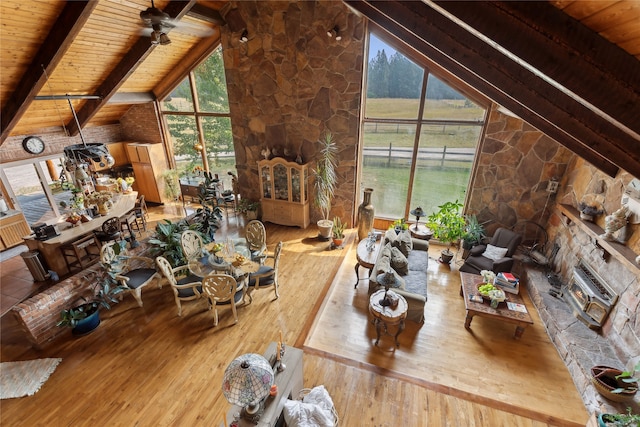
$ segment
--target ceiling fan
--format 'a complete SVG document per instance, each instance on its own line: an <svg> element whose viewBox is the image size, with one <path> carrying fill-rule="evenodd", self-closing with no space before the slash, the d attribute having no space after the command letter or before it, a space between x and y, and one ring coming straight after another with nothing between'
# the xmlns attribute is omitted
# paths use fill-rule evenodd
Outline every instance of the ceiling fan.
<svg viewBox="0 0 640 427"><path fill-rule="evenodd" d="M200 25L184 22L174 19L167 13L155 7L153 0L151 0L151 6L145 10L140 12L140 17L144 26L148 28L143 29L143 34L151 37L151 43L155 45L167 45L171 43L167 33L174 28L180 31L191 34L196 36L203 37L210 35L214 30L204 25Z"/></svg>

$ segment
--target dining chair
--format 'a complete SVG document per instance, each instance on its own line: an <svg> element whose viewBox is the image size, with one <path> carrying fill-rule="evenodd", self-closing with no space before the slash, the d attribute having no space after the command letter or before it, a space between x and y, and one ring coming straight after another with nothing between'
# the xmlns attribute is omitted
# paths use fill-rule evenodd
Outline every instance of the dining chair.
<svg viewBox="0 0 640 427"><path fill-rule="evenodd" d="M251 294L254 290L267 288L273 286L275 295L274 301L279 298L278 287L278 269L279 261L283 245L281 240L276 246L273 255L266 255L265 260L265 264L260 266L257 272L249 274L247 289L247 294L249 297L251 304L252 298ZM269 259L273 260L273 266L266 265Z"/></svg>
<svg viewBox="0 0 640 427"><path fill-rule="evenodd" d="M122 231L119 217L113 217L106 220L102 225L100 230L94 232L96 237L101 244L102 245L109 242L121 239Z"/></svg>
<svg viewBox="0 0 640 427"><path fill-rule="evenodd" d="M178 316L181 316L182 310L181 302L188 301L196 300L202 297L202 283L200 278L190 273L188 266L185 265L174 268L171 265L164 257L158 256L156 259L156 264L169 283L174 293L174 297L178 310Z"/></svg>
<svg viewBox="0 0 640 427"><path fill-rule="evenodd" d="M145 232L147 229L147 220L149 216L147 206L145 200L145 196L142 194L140 194L137 199L134 208L135 213L137 218L142 224L142 228Z"/></svg>
<svg viewBox="0 0 640 427"><path fill-rule="evenodd" d="M181 245L184 256L187 261L187 263L195 261L203 256L203 252L204 244L201 236L198 232L191 230L185 230L181 235Z"/></svg>
<svg viewBox="0 0 640 427"><path fill-rule="evenodd" d="M263 223L258 220L251 220L245 228L245 239L253 261L257 261L263 264L266 256L266 252L267 248L266 243L266 231Z"/></svg>
<svg viewBox="0 0 640 427"><path fill-rule="evenodd" d="M141 308L143 304L141 296L142 289L154 280L158 280L158 288L162 287L161 275L155 270L153 259L146 257L129 255L121 242L111 242L102 246L100 253L100 260L107 270L115 274L115 279L122 285L128 288Z"/></svg>
<svg viewBox="0 0 640 427"><path fill-rule="evenodd" d="M218 318L217 305L230 305L236 324L238 321L236 306L240 301L243 301L244 293L244 289L243 285L238 283L232 276L225 274L210 274L203 279L202 284L202 289L205 296L209 301L209 308L214 311L214 326L218 326Z"/></svg>

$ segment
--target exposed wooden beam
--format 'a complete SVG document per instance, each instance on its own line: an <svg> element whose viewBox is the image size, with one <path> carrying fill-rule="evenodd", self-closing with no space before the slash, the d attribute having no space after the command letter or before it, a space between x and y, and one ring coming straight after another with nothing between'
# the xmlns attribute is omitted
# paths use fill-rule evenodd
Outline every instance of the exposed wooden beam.
<svg viewBox="0 0 640 427"><path fill-rule="evenodd" d="M210 8L199 3L197 3L188 11L187 15L191 17L211 23L220 26L226 25L226 22L222 16L219 11Z"/></svg>
<svg viewBox="0 0 640 427"><path fill-rule="evenodd" d="M114 95L118 89L137 68L153 50L157 46L150 43L149 38L145 37L141 37L132 47L97 89L96 93L102 97L102 99L89 101L77 112L78 121L82 129L95 115ZM188 1L171 1L163 11L167 13L174 19L181 19L189 10L194 5L196 0ZM76 135L79 131L77 124L73 120L66 124L70 135Z"/></svg>
<svg viewBox="0 0 640 427"><path fill-rule="evenodd" d="M141 104L155 101L156 99L155 95L151 92L118 92L111 97L107 103L111 105L118 104Z"/></svg>
<svg viewBox="0 0 640 427"><path fill-rule="evenodd" d="M610 175L616 175L619 166L634 174L640 174L640 163L611 143L611 138L630 139L628 135L602 117L589 110L561 91L498 51L429 6L421 2L407 2L391 1L383 2L345 0L349 5L404 41L490 98L501 104Z"/></svg>
<svg viewBox="0 0 640 427"><path fill-rule="evenodd" d="M640 135L640 121L637 116L640 105L640 61L620 48L614 45L565 13L547 2L481 1L435 1L438 5L571 91L577 94L587 102L619 122L623 126ZM622 150L630 150L635 147L621 146Z"/></svg>
<svg viewBox="0 0 640 427"><path fill-rule="evenodd" d="M11 131L26 111L37 94L45 84L47 75L51 74L97 5L98 0L76 1L67 2L43 43L15 89L4 106L0 120L1 129L0 134L0 145L5 141Z"/></svg>

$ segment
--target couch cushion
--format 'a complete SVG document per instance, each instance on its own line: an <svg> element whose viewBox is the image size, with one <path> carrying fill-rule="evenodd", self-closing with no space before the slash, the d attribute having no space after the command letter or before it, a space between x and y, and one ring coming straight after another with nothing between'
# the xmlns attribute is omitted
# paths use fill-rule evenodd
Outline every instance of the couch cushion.
<svg viewBox="0 0 640 427"><path fill-rule="evenodd" d="M384 242L387 243L391 244L393 245L398 235L395 231L394 229L388 229L385 234L384 237Z"/></svg>
<svg viewBox="0 0 640 427"><path fill-rule="evenodd" d="M405 289L406 285L405 281L397 272L392 269L390 269L385 272L380 273L376 278L376 282L382 286L386 285L385 284L385 276L389 274L394 278L390 279L391 284L391 288Z"/></svg>
<svg viewBox="0 0 640 427"><path fill-rule="evenodd" d="M396 272L402 276L408 274L408 261L405 255L398 248L394 247L391 249L391 253L390 262L391 266Z"/></svg>
<svg viewBox="0 0 640 427"><path fill-rule="evenodd" d="M390 256L386 256L380 255L376 263L372 272L372 276L375 277L379 274L388 270L391 269L390 260Z"/></svg>
<svg viewBox="0 0 640 427"><path fill-rule="evenodd" d="M399 249L406 258L409 254L413 247L412 239L409 230L403 230L398 234L396 240L391 244Z"/></svg>

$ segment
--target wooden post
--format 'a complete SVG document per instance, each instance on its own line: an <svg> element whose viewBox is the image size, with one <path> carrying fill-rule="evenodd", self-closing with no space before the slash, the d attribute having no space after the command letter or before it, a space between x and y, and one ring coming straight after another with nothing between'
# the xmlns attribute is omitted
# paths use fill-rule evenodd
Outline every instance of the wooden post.
<svg viewBox="0 0 640 427"><path fill-rule="evenodd" d="M46 164L47 166L48 172L52 180L55 181L59 180L59 175L57 171L53 160L49 159L51 160L46 160Z"/></svg>
<svg viewBox="0 0 640 427"><path fill-rule="evenodd" d="M387 166L390 166L392 153L392 143L389 143L389 148L388 161Z"/></svg>

